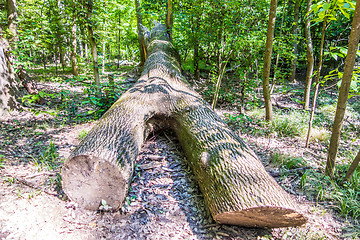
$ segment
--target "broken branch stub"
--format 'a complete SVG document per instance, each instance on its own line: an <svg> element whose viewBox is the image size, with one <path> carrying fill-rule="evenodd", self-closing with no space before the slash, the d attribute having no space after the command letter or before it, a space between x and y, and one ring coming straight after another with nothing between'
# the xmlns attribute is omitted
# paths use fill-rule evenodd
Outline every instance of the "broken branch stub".
<svg viewBox="0 0 360 240"><path fill-rule="evenodd" d="M185 78L181 74L178 54L170 41L164 25L158 24L152 29L147 49L148 56L141 76L133 88L129 89L104 115L71 155L62 168L63 188L68 197L86 208L96 210L103 200L115 210L121 207L127 193L134 168L134 162L144 141L150 132L165 128L170 128L174 130L185 153L212 215L216 222L253 227L281 227L302 225L306 222L306 218L296 210L296 205L290 195L285 192L267 172L256 155L224 122L198 94L189 88Z"/></svg>

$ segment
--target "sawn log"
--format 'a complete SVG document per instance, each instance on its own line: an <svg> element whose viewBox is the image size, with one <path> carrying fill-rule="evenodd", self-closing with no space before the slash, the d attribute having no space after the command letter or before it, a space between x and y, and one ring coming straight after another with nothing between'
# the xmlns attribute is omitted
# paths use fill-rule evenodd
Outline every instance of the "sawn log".
<svg viewBox="0 0 360 240"><path fill-rule="evenodd" d="M124 94L120 98L102 117L97 124L73 152L64 164L61 175L63 189L70 199L88 209L97 210L104 199L115 211L121 207L126 196L134 169L134 162L140 149L150 132L166 128L170 128L174 130L185 153L188 161L194 173L207 205L215 221L219 223L241 225L251 227L278 227L297 226L305 223L306 219L298 210L291 196L283 190L267 172L254 152L225 123L197 93L190 89L185 78L181 74L178 55L169 38L164 25L158 24L152 29L147 46L148 58L146 59L142 74L136 84Z"/></svg>

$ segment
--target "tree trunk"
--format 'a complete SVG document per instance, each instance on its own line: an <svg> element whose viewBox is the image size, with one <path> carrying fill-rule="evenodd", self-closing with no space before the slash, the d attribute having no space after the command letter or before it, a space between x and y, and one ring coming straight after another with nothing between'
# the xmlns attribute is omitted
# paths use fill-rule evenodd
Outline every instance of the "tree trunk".
<svg viewBox="0 0 360 240"><path fill-rule="evenodd" d="M118 68L120 68L121 50L121 12L119 12L119 29L118 34L119 34L118 39L119 43L118 41Z"/></svg>
<svg viewBox="0 0 360 240"><path fill-rule="evenodd" d="M88 3L88 13L87 11L88 22L87 26L88 32L89 41L91 46L91 50L93 62L93 70L95 81L95 83L99 88L100 84L100 79L99 72L98 59L97 48L94 36L92 25L90 21L91 21L92 10L93 6L93 0L89 0Z"/></svg>
<svg viewBox="0 0 360 240"><path fill-rule="evenodd" d="M310 97L311 86L312 82L312 78L314 66L314 58L312 41L311 34L311 19L310 14L306 16L305 25L305 32L307 51L307 66L306 77L304 93L304 108L305 110L309 109ZM307 6L306 13L309 14L310 10L311 10L312 0L307 0Z"/></svg>
<svg viewBox="0 0 360 240"><path fill-rule="evenodd" d="M317 99L319 87L320 85L320 76L322 68L323 59L323 55L325 38L326 29L327 21L327 17L325 17L323 21L322 32L321 42L320 45L320 52L319 63L317 72L316 77L316 82L313 100L311 114L309 122L309 125L306 139L305 148L307 148L309 144L311 133L313 120L315 112Z"/></svg>
<svg viewBox="0 0 360 240"><path fill-rule="evenodd" d="M74 76L78 76L77 59L76 46L77 48L77 37L76 32L77 28L76 23L76 19L74 16L73 20L71 32L71 58L72 68L72 72Z"/></svg>
<svg viewBox="0 0 360 240"><path fill-rule="evenodd" d="M15 96L17 92L17 87L14 76L13 72L11 68L10 62L6 55L4 47L5 40L0 38L0 119L8 117L10 110L18 108L18 103Z"/></svg>
<svg viewBox="0 0 360 240"><path fill-rule="evenodd" d="M294 13L294 22L292 28L293 38L293 57L291 67L291 74L289 80L291 82L295 81L296 71L297 60L298 48L298 42L297 44L298 38L298 24L299 20L300 4L300 0L295 0Z"/></svg>
<svg viewBox="0 0 360 240"><path fill-rule="evenodd" d="M18 42L17 23L17 7L16 0L7 0L6 3L7 13L8 23L8 27L11 34L11 36L9 39L10 44L11 44L13 49L16 49L16 43Z"/></svg>
<svg viewBox="0 0 360 240"><path fill-rule="evenodd" d="M147 57L147 56L144 37L143 30L141 10L140 4L139 0L135 0L136 15L137 21L137 29L139 45L140 57L140 65L143 66Z"/></svg>
<svg viewBox="0 0 360 240"><path fill-rule="evenodd" d="M266 113L266 120L268 121L272 121L273 119L273 115L271 99L269 84L270 73L271 67L271 59L273 43L274 32L276 15L277 0L271 0L270 7L269 18L267 32L267 37L266 44L264 61L263 74L263 93L265 105Z"/></svg>
<svg viewBox="0 0 360 240"><path fill-rule="evenodd" d="M272 94L275 87L275 86L277 79L277 71L279 60L280 52L280 48L276 56L276 60L274 68L274 75L270 91L270 95ZM280 28L279 34L279 38L281 38L282 34L283 26L284 22L285 14L286 1L285 0L283 4L282 14L283 12L282 16Z"/></svg>
<svg viewBox="0 0 360 240"><path fill-rule="evenodd" d="M60 61L62 68L63 72L65 72L66 63L65 58L64 50L62 44L60 44L59 47L59 55Z"/></svg>
<svg viewBox="0 0 360 240"><path fill-rule="evenodd" d="M73 152L62 168L62 184L64 192L74 201L89 209L97 210L103 199L115 210L121 207L128 190L134 168L134 163L140 149L149 133L165 128L172 128L177 135L195 175L206 202L215 221L221 223L262 227L274 227L297 226L306 222L305 216L296 211L296 207L292 199L276 182L267 172L255 154L224 122L199 95L188 87L186 80L181 74L179 62L179 56L166 34L166 26L157 24L152 31L148 51L149 55L140 78L133 88L129 89L103 116L96 125Z"/></svg>
<svg viewBox="0 0 360 240"><path fill-rule="evenodd" d="M103 41L102 48L103 59L102 60L102 73L103 75L105 71L106 57L106 43L107 42Z"/></svg>
<svg viewBox="0 0 360 240"><path fill-rule="evenodd" d="M172 35L173 19L173 5L172 0L168 0L167 3L167 8L166 25L167 30L168 28L168 33L171 41L172 39Z"/></svg>
<svg viewBox="0 0 360 240"><path fill-rule="evenodd" d="M212 107L213 111L215 109L218 98L219 93L222 80L226 67L227 61L223 61L225 62L220 63L219 69L219 73L217 81L214 95L212 103Z"/></svg>
<svg viewBox="0 0 360 240"><path fill-rule="evenodd" d="M325 173L332 178L334 177L335 163L336 158L339 144L340 136L348 98L348 95L351 83L356 56L358 48L360 29L360 0L357 0L356 5L355 11L352 24L348 47L348 51L345 62L344 73L342 79L335 116L330 143Z"/></svg>
<svg viewBox="0 0 360 240"><path fill-rule="evenodd" d="M360 150L357 155L351 164L345 177L344 176L344 181L349 181L347 182L351 181L352 176L360 162Z"/></svg>

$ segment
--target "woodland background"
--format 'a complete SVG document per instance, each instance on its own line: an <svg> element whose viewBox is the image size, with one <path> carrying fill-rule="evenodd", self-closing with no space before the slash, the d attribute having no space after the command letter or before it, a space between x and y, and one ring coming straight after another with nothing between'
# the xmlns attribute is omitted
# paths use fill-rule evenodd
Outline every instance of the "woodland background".
<svg viewBox="0 0 360 240"><path fill-rule="evenodd" d="M65 131L93 123L133 84L141 71L142 55L137 32L141 31L140 23L151 30L154 21L165 22L171 12L173 18L171 28L173 42L180 54L183 72L194 89L203 96L235 131L254 147L268 169L289 192L303 197L314 205L334 214L339 221L347 223L345 228L338 230L337 237L359 238L360 200L359 136L360 132L359 69L358 32L352 40L350 34L360 23L360 15L356 15L356 1L346 0L289 0L281 1L269 0L249 1L241 0L213 1L163 1L145 0L141 1L55 0L34 1L30 0L2 0L0 4L0 32L1 46L7 59L8 73L14 77L10 84L1 83L1 94L7 93L14 99L14 103L2 107L7 116L1 123L0 154L0 180L7 184L21 184L21 177L10 170L15 164L22 164L39 171L52 172L40 186L43 191L47 189L55 190L60 198L65 198L61 193L59 170L76 141L64 148L48 131ZM316 234L310 231L302 235L301 230L293 230L294 235L299 234L306 239L312 234L318 239L327 239L326 231ZM88 130L79 130L74 138L83 139ZM9 85L14 90L8 91Z"/></svg>

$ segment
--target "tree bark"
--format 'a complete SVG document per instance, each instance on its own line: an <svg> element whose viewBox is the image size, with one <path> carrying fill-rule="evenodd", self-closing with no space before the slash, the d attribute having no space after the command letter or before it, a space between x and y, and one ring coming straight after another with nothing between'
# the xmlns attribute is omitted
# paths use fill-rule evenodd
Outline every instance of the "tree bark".
<svg viewBox="0 0 360 240"><path fill-rule="evenodd" d="M315 113L317 98L320 84L321 70L322 70L323 56L324 46L326 29L327 21L327 17L325 17L323 21L322 31L322 35L320 45L320 52L319 63L316 75L316 81L314 94L311 112L307 134L305 146L305 148L308 148L309 143L311 134L313 120Z"/></svg>
<svg viewBox="0 0 360 240"><path fill-rule="evenodd" d="M345 114L349 91L352 79L353 71L356 58L356 55L358 48L360 29L360 0L356 0L356 6L352 24L351 32L349 38L348 51L345 62L344 73L342 79L335 116L330 143L326 166L325 173L332 178L334 177L335 165L336 157L337 155L341 131Z"/></svg>
<svg viewBox="0 0 360 240"><path fill-rule="evenodd" d="M119 33L118 40L118 68L120 68L121 51L121 12L119 12L119 28L118 35Z"/></svg>
<svg viewBox="0 0 360 240"><path fill-rule="evenodd" d="M311 34L311 19L310 15L307 15L305 22L305 32L307 51L307 67L305 84L304 95L304 108L305 110L309 109L310 99L310 95L314 65L314 58L312 41ZM311 11L312 0L307 0L307 7L306 12L307 14Z"/></svg>
<svg viewBox="0 0 360 240"><path fill-rule="evenodd" d="M87 14L88 22L87 26L88 32L89 41L91 46L91 50L93 62L93 70L95 81L95 83L99 88L100 84L99 67L98 62L98 58L96 42L94 36L93 30L91 22L90 23L92 13L93 5L93 0L89 0L88 3L87 10L88 10Z"/></svg>
<svg viewBox="0 0 360 240"><path fill-rule="evenodd" d="M73 152L62 168L62 184L64 192L72 199L84 207L95 210L99 208L101 200L105 200L114 210L120 208L127 193L134 167L134 162L144 141L151 132L165 128L171 128L175 131L182 146L212 215L218 223L263 227L274 227L297 226L306 222L305 217L297 211L292 199L276 182L267 172L256 155L224 122L199 95L188 87L186 80L181 74L179 62L179 56L166 34L166 25L157 24L152 30L150 42L147 46L149 55L140 78L133 88L129 89L103 116L96 125Z"/></svg>
<svg viewBox="0 0 360 240"><path fill-rule="evenodd" d="M8 117L9 113L12 109L16 109L18 107L18 103L16 99L17 86L15 80L13 72L11 69L11 65L9 60L6 55L6 51L4 46L6 42L0 38L0 119Z"/></svg>
<svg viewBox="0 0 360 240"><path fill-rule="evenodd" d="M168 28L168 33L171 41L172 39L172 35L173 19L173 5L172 0L168 0L167 3L167 8L166 25L167 30Z"/></svg>
<svg viewBox="0 0 360 240"><path fill-rule="evenodd" d="M270 90L270 95L272 94L275 87L275 86L277 79L277 70L279 61L280 53L280 48L276 56L276 60L274 68L274 75L272 83ZM283 4L282 14L283 12L282 16L280 28L279 34L279 38L281 38L282 34L283 27L285 14L286 1L285 0Z"/></svg>
<svg viewBox="0 0 360 240"><path fill-rule="evenodd" d="M360 150L357 155L351 164L345 177L344 176L344 181L349 181L347 182L351 181L352 176L360 162Z"/></svg>
<svg viewBox="0 0 360 240"><path fill-rule="evenodd" d="M7 12L8 24L9 31L11 32L11 36L9 39L10 44L11 44L13 49L16 49L16 43L18 42L17 23L17 7L16 0L7 0L6 3Z"/></svg>
<svg viewBox="0 0 360 240"><path fill-rule="evenodd" d="M271 67L271 59L273 43L274 32L276 15L277 0L271 0L270 7L269 18L267 32L267 37L265 51L264 63L263 72L263 93L265 105L266 113L266 120L268 121L272 121L273 119L273 115L271 99L269 84L270 73Z"/></svg>
<svg viewBox="0 0 360 240"><path fill-rule="evenodd" d="M292 27L293 37L293 57L291 67L291 74L289 80L291 82L295 81L296 71L297 60L298 48L298 42L297 44L298 38L298 24L299 20L300 4L300 0L295 0L294 13L294 22Z"/></svg>

